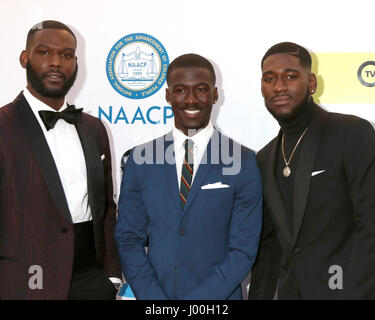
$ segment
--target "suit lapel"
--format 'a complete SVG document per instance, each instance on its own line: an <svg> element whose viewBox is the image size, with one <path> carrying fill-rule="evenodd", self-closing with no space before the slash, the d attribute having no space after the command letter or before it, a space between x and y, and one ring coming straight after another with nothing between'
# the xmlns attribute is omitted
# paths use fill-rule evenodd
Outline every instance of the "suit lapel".
<svg viewBox="0 0 375 320"><path fill-rule="evenodd" d="M72 224L72 219L56 165L53 158L42 130L30 107L22 93L14 100L14 108L21 126L21 130L24 130L26 138L39 167L53 202L60 213Z"/></svg>
<svg viewBox="0 0 375 320"><path fill-rule="evenodd" d="M288 221L288 216L285 205L280 192L275 175L275 167L278 154L278 146L281 138L281 131L278 136L274 141L271 147L270 153L268 157L266 157L267 161L265 171L266 176L264 180L265 184L264 188L265 192L266 201L270 208L270 211L274 213L273 216L276 221L280 231L283 239L286 239L288 245L290 246L292 240L290 227Z"/></svg>
<svg viewBox="0 0 375 320"><path fill-rule="evenodd" d="M187 211L196 196L200 190L201 186L207 175L211 167L210 162L210 152L206 151L210 149L211 141L210 140L207 147L202 159L208 158L206 163L201 163L199 166L193 181L183 212L184 215L186 211Z"/></svg>
<svg viewBox="0 0 375 320"><path fill-rule="evenodd" d="M315 110L308 130L301 146L300 156L296 170L294 190L294 226L293 245L296 243L303 219L308 198L311 179L311 175L317 154L321 133L328 113L316 105L314 106Z"/></svg>
<svg viewBox="0 0 375 320"><path fill-rule="evenodd" d="M99 221L105 210L105 196L106 194L103 167L103 161L109 160L103 159L93 135L92 128L87 121L83 121L83 114L75 126L80 139L85 159L87 175L88 199L94 220L98 219Z"/></svg>
<svg viewBox="0 0 375 320"><path fill-rule="evenodd" d="M196 173L189 193L188 198L183 211L183 215L187 211L200 190L209 172L213 165L211 159L211 151L218 152L219 156L221 153L221 139L222 135L215 129L208 143L200 164ZM216 136L220 139L213 144L219 146L219 150L212 150L213 138L214 140Z"/></svg>

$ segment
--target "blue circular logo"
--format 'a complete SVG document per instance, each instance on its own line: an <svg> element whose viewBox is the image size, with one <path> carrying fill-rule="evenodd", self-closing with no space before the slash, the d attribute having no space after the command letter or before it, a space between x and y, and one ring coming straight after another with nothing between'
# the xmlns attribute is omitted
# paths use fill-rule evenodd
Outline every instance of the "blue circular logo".
<svg viewBox="0 0 375 320"><path fill-rule="evenodd" d="M128 98L135 99L141 99L146 98L154 94L162 87L166 80L167 69L169 64L169 60L168 55L163 45L155 38L147 34L141 33L135 33L125 36L116 42L109 52L106 63L106 71L108 80L114 89L120 94Z"/></svg>

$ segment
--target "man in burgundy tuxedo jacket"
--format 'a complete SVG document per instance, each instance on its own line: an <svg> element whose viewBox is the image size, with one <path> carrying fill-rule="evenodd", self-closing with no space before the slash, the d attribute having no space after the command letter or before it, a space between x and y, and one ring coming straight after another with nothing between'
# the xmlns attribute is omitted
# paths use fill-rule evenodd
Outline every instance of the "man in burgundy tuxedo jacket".
<svg viewBox="0 0 375 320"><path fill-rule="evenodd" d="M65 96L74 81L77 72L76 39L71 30L64 24L54 21L44 21L29 30L26 48L21 54L20 63L27 71L27 87L14 101L0 109L0 299L114 299L116 295L115 278L122 278L114 236L116 216L116 206L113 200L113 193L111 169L111 158L107 133L101 121L65 103Z"/></svg>

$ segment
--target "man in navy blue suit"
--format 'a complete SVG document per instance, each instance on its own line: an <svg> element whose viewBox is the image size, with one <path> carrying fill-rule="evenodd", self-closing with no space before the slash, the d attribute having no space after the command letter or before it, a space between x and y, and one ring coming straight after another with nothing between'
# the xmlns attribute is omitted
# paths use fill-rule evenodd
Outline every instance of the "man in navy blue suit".
<svg viewBox="0 0 375 320"><path fill-rule="evenodd" d="M166 99L171 105L174 113L175 127L166 135L133 149L124 168L119 205L119 212L115 235L118 245L124 275L137 299L187 299L191 300L208 299L241 299L241 283L250 271L257 253L262 219L262 189L260 175L256 162L255 153L221 134L214 128L210 120L211 111L218 98L214 68L210 62L197 54L186 54L177 58L170 64L167 75ZM147 253L144 246L148 237L149 241Z"/></svg>

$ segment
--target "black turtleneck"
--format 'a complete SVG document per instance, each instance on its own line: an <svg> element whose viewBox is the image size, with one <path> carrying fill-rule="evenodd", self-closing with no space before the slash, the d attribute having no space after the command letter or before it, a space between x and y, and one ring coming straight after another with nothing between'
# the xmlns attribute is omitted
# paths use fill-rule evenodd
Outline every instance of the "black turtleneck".
<svg viewBox="0 0 375 320"><path fill-rule="evenodd" d="M286 161L288 161L293 150L298 140L305 129L309 125L314 109L315 105L311 97L310 100L306 103L299 105L297 110L293 117L287 120L278 120L282 133L284 133L284 148ZM282 139L280 139L280 143L278 149L278 155L275 170L275 176L288 213L290 218L290 227L293 234L293 200L294 188L295 174L300 153L301 145L303 144L304 138L302 138L289 164L289 168L291 169L291 173L288 178L283 176L283 169L285 168L285 164L282 153L281 143Z"/></svg>

